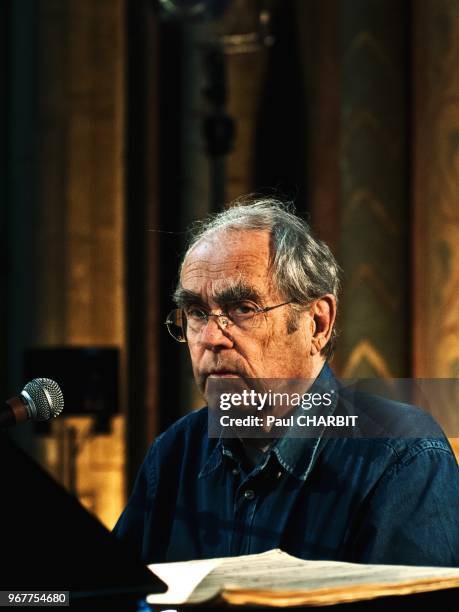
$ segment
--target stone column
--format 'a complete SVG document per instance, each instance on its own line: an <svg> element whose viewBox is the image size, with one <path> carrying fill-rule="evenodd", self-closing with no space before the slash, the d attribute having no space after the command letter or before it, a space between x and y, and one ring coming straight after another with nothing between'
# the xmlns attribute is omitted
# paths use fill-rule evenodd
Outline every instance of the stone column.
<svg viewBox="0 0 459 612"><path fill-rule="evenodd" d="M413 307L414 334L413 369L416 377L459 377L459 6L457 2L446 0L425 0L414 4L414 135L413 178L414 183L413 270L414 294Z"/></svg>
<svg viewBox="0 0 459 612"><path fill-rule="evenodd" d="M451 0L425 0L414 4L414 101L413 212L413 365L414 375L419 378L459 378L459 372L459 8L458 3ZM435 414L450 436L459 436L457 413L458 397L451 397L451 388L457 389L457 384L449 386L447 382L437 389L446 395L437 402L442 408L442 414ZM459 437L449 438L459 459Z"/></svg>
<svg viewBox="0 0 459 612"><path fill-rule="evenodd" d="M407 86L408 28L406 3L395 0L343 0L341 4L341 55L342 61L340 154L342 227L341 232L340 261L344 270L344 292L339 323L342 330L340 341L341 376L378 377L408 376L409 371L409 246L408 223L409 204L408 195L407 116L408 93Z"/></svg>
<svg viewBox="0 0 459 612"><path fill-rule="evenodd" d="M124 152L124 0L42 0L35 2L12 2L11 121L11 178L9 223L12 238L9 294L11 333L11 380L21 379L21 352L29 347L110 345L119 347L124 357ZM68 439L70 430L82 449L76 458L76 492L106 524L112 525L124 502L124 419L122 415L115 417L111 435L86 438L91 422L63 415L53 423L53 434L40 442L42 458L46 466L65 483L67 478L60 468L66 461L58 453L58 440Z"/></svg>

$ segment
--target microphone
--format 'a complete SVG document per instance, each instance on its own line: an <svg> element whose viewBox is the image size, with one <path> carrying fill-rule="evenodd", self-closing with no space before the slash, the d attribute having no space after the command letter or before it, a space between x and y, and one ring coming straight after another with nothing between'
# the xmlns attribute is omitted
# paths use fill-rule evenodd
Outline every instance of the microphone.
<svg viewBox="0 0 459 612"><path fill-rule="evenodd" d="M35 421L46 421L56 417L62 412L64 405L63 395L59 386L54 380L47 378L36 378L25 385L19 396L15 396L6 401L7 407L0 412L0 427L6 427L30 420Z"/></svg>

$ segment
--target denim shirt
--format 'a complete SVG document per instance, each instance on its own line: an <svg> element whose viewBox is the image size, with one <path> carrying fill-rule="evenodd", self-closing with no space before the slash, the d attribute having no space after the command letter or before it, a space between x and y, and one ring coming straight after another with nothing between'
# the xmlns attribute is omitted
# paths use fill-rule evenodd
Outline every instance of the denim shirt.
<svg viewBox="0 0 459 612"><path fill-rule="evenodd" d="M182 418L156 439L150 448L138 474L132 495L114 530L115 535L130 544L145 563L173 561L252 554L278 548L300 558L388 564L459 566L459 470L450 446L440 429L434 423L435 434L428 437L384 436L384 424L379 435L371 438L354 432L347 436L326 437L322 429L315 437L304 438L283 436L264 456L258 466L248 466L239 440L212 439L207 436L207 407ZM374 423L382 415L381 423L398 422L403 435L403 425L433 420L417 408L389 400L364 397L359 398L361 413ZM335 380L328 366L324 366L319 379Z"/></svg>

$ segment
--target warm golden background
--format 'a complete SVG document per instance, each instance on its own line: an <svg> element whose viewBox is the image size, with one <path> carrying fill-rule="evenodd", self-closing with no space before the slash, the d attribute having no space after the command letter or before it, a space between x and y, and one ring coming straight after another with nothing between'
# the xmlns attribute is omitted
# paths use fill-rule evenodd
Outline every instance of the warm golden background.
<svg viewBox="0 0 459 612"><path fill-rule="evenodd" d="M233 198L252 191L283 193L295 199L300 213L307 214L320 236L330 243L344 271L340 347L332 365L341 376L459 378L459 0L232 0L219 18L198 22L164 20L154 0L3 0L0 9L0 174L1 268L0 387L5 399L22 389L24 350L32 347L87 346L120 348L121 406L107 433L95 433L91 417L61 416L45 436L27 425L14 433L21 443L110 528L123 507L134 475L151 440L174 420L201 402L194 389L184 346L173 344L164 327L186 225ZM212 42L220 49L217 82L226 69L226 93L219 109L233 119L237 131L231 152L214 160L207 153L202 123L215 109L205 92L211 84L205 62Z"/></svg>

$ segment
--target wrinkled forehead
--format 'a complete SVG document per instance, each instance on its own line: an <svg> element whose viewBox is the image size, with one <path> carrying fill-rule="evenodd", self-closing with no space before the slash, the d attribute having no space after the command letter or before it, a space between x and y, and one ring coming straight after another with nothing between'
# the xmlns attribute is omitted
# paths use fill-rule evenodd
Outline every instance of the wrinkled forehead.
<svg viewBox="0 0 459 612"><path fill-rule="evenodd" d="M264 294L272 289L271 254L270 234L264 231L225 231L212 235L201 240L193 247L184 260L181 272L181 287L196 293L203 293L209 298L215 298L223 294L238 294L251 292L258 295Z"/></svg>

